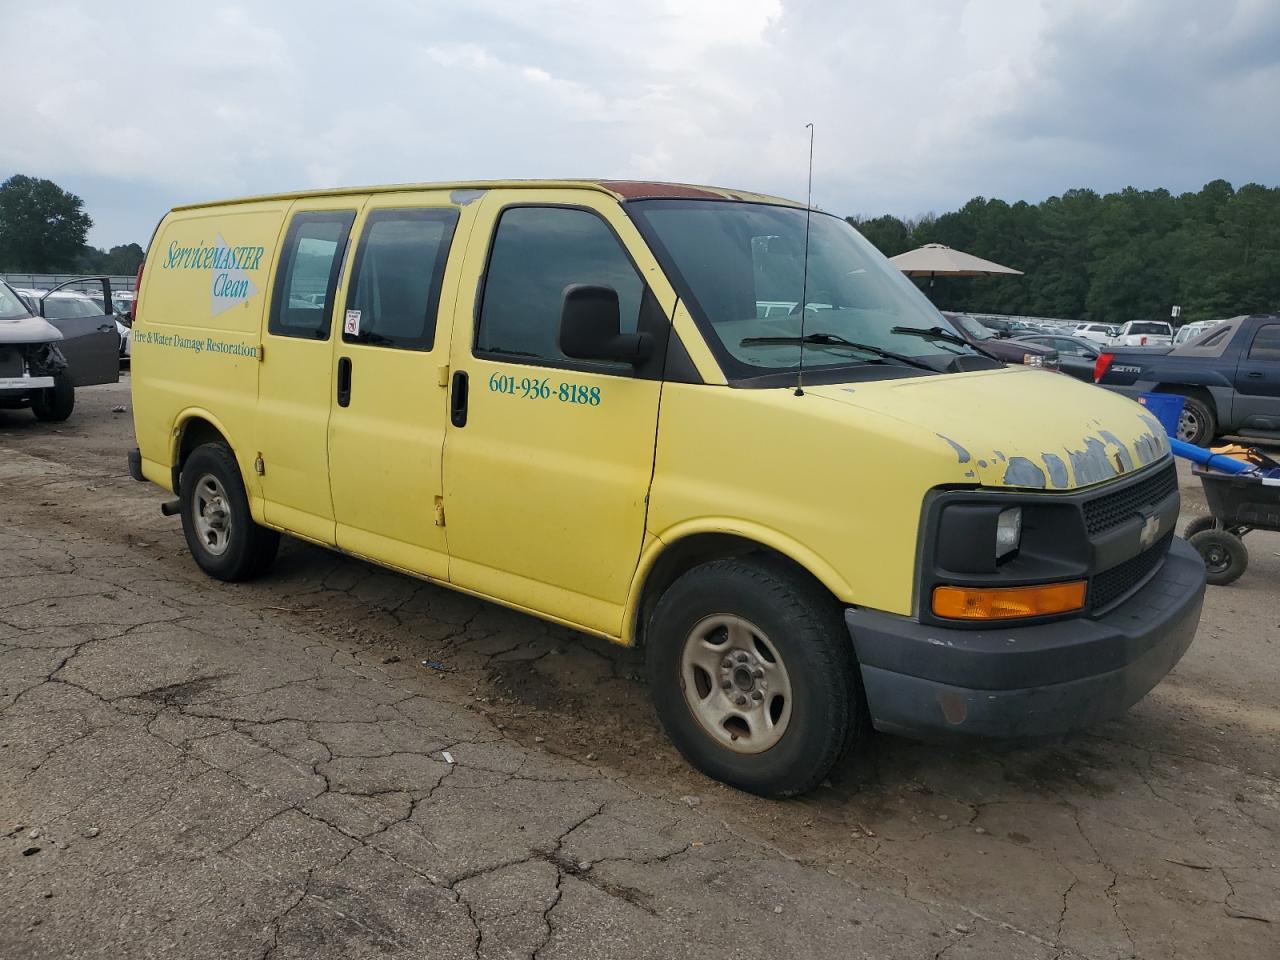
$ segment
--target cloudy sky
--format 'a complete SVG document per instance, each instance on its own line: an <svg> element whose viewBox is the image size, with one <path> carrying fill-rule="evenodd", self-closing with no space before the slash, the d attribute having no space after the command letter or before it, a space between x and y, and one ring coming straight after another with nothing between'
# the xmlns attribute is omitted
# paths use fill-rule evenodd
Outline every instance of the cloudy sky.
<svg viewBox="0 0 1280 960"><path fill-rule="evenodd" d="M1280 184L1280 3L1275 0L438 0L279 0L269 3L96 2L92 0L0 0L5 42L0 64L0 180L15 172L48 177L81 195L96 223L89 240L99 246L147 240L162 212L178 202L326 185L499 177L638 177L718 184L803 197L809 121L816 123L814 202L833 212L911 215L954 208L976 194L1034 201L1075 186L1196 188L1212 178Z"/></svg>

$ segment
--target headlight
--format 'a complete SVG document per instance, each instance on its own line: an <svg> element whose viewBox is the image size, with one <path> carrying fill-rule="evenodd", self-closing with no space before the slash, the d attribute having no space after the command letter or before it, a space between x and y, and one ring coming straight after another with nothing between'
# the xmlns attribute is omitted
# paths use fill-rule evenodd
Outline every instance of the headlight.
<svg viewBox="0 0 1280 960"><path fill-rule="evenodd" d="M1037 354L1025 353L1022 361L1024 365L1040 367L1044 365L1044 356Z"/></svg>
<svg viewBox="0 0 1280 960"><path fill-rule="evenodd" d="M999 513L996 527L995 548L996 560L1001 559L1019 548L1021 533L1022 513L1020 507L1011 507L1003 510Z"/></svg>

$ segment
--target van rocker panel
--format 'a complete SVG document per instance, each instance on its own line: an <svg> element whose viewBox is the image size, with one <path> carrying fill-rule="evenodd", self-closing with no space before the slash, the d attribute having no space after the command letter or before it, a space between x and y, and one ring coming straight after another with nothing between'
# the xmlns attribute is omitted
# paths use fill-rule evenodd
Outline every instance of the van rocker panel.
<svg viewBox="0 0 1280 960"><path fill-rule="evenodd" d="M1204 568L1197 551L1176 537L1157 575L1126 601L1099 619L1076 618L1031 626L953 629L922 625L909 618L863 609L848 609L844 615L859 659L870 714L876 729L927 739L948 738L957 735L1007 739L1051 737L1079 730L1117 715L1145 696L1176 664L1193 641L1206 589Z"/></svg>

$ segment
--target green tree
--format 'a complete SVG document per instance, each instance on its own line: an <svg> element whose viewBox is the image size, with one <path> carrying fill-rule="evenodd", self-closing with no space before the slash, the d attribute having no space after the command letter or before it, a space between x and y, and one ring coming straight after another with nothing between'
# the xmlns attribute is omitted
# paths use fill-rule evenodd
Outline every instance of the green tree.
<svg viewBox="0 0 1280 960"><path fill-rule="evenodd" d="M49 180L14 174L0 186L0 264L8 269L32 272L52 272L72 267L78 259L93 221L83 209L83 200Z"/></svg>

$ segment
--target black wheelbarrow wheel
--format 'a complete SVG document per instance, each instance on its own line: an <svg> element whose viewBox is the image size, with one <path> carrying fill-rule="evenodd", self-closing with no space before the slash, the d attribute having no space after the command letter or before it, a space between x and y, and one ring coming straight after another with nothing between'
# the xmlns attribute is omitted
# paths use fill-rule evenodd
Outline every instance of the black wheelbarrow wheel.
<svg viewBox="0 0 1280 960"><path fill-rule="evenodd" d="M1207 529L1199 532L1190 537L1189 542L1200 554L1205 563L1208 583L1215 585L1225 585L1233 582L1243 574L1247 567L1249 560L1248 550L1242 540L1228 531L1219 529Z"/></svg>
<svg viewBox="0 0 1280 960"><path fill-rule="evenodd" d="M1189 540L1198 533L1217 528L1218 524L1215 518L1211 516L1204 516L1195 518L1187 523L1184 529L1183 538Z"/></svg>

